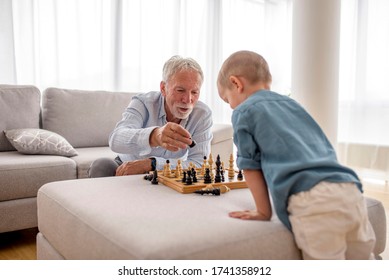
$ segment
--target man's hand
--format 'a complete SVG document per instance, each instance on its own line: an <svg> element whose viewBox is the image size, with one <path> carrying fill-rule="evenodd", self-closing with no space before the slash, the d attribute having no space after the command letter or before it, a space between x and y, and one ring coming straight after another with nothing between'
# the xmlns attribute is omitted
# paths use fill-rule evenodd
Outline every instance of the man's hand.
<svg viewBox="0 0 389 280"><path fill-rule="evenodd" d="M154 129L150 135L150 146L155 147L159 146L171 151L175 152L181 149L186 149L192 142L190 133L180 125L175 123L170 122L165 125L161 127Z"/></svg>
<svg viewBox="0 0 389 280"><path fill-rule="evenodd" d="M116 170L116 176L123 176L128 175L143 174L148 172L151 171L151 159L147 158L147 159L138 160L125 162L119 166Z"/></svg>

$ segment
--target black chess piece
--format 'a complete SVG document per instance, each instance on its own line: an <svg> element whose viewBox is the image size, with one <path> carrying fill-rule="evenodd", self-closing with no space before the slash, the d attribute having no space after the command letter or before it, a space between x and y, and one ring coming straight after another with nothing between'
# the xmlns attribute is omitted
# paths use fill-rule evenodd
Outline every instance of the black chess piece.
<svg viewBox="0 0 389 280"><path fill-rule="evenodd" d="M181 182L184 183L186 182L186 175L187 175L186 171L183 171L183 177Z"/></svg>
<svg viewBox="0 0 389 280"><path fill-rule="evenodd" d="M188 170L187 173L185 184L187 185L191 185L193 184L191 172L192 171Z"/></svg>
<svg viewBox="0 0 389 280"><path fill-rule="evenodd" d="M153 177L153 174L146 174L144 177L145 180L147 180L151 181Z"/></svg>
<svg viewBox="0 0 389 280"><path fill-rule="evenodd" d="M193 183L194 183L198 182L197 177L197 173L195 169L193 167L192 170L192 179Z"/></svg>
<svg viewBox="0 0 389 280"><path fill-rule="evenodd" d="M209 189L203 189L194 191L194 193L201 194L201 195L208 194L214 195L216 196L220 196L221 193L220 188L213 188Z"/></svg>
<svg viewBox="0 0 389 280"><path fill-rule="evenodd" d="M155 170L153 172L153 176L152 174L153 177L151 181L152 184L157 185L158 183L158 172L159 171Z"/></svg>
<svg viewBox="0 0 389 280"><path fill-rule="evenodd" d="M238 180L243 180L243 175L242 170L239 170L237 177Z"/></svg>
<svg viewBox="0 0 389 280"><path fill-rule="evenodd" d="M209 184L212 183L212 179L210 175L210 169L208 168L206 168L204 178L204 182L205 184Z"/></svg>

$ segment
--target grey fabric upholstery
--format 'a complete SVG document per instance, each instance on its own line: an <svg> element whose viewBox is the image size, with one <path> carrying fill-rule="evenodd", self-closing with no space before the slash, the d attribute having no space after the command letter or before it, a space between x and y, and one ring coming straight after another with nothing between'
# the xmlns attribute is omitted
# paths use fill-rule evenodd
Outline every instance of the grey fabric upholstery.
<svg viewBox="0 0 389 280"><path fill-rule="evenodd" d="M115 158L116 154L112 152L108 146L108 137L128 104L134 93L98 91L88 91L50 88L44 91L42 101L42 109L40 104L41 96L40 91L34 86L25 86L0 85L0 232L13 231L37 226L36 207L36 197L38 189L44 184L49 182L87 177L87 172L91 163L97 158L106 157ZM66 139L76 150L79 155L67 158L59 156L37 155L24 155L16 151L5 137L3 130L20 129L28 128L42 128L58 134ZM227 158L232 152L232 130L230 125L221 125L215 124L213 128L212 153L221 153L221 158Z"/></svg>
<svg viewBox="0 0 389 280"><path fill-rule="evenodd" d="M0 85L0 151L11 151L15 149L9 142L2 131L9 129L26 128L39 128L40 116L40 103L41 97L39 89L33 86L22 86Z"/></svg>
<svg viewBox="0 0 389 280"><path fill-rule="evenodd" d="M111 177L49 183L40 189L38 195L39 240L38 245L38 259L54 258L77 259L251 259L300 259L301 255L294 242L291 232L274 215L270 222L244 221L228 217L228 212L237 209L250 209L254 206L249 189L236 189L220 196L202 196L195 194L181 194L161 184L153 185L148 181L144 180L142 174L134 176ZM379 255L385 248L386 236L385 212L381 203L373 199L367 198L369 215L376 218L371 220L377 237L375 254Z"/></svg>
<svg viewBox="0 0 389 280"><path fill-rule="evenodd" d="M66 157L46 155L24 155L17 152L2 152L1 155L0 178L0 201L4 201L24 198L35 197L39 188L44 184L49 182L72 179L76 179L76 164L73 160Z"/></svg>
<svg viewBox="0 0 389 280"><path fill-rule="evenodd" d="M108 146L108 136L114 128L116 124L121 118L121 116L134 94L121 92L93 91L70 90L66 89L48 88L43 93L42 111L43 115L42 124L42 128L55 132L64 137L74 148L89 147Z"/></svg>

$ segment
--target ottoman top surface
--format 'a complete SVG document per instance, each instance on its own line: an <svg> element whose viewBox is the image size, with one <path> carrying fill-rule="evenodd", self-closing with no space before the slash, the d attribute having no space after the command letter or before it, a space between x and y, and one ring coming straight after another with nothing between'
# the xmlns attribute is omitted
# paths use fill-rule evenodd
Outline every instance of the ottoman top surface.
<svg viewBox="0 0 389 280"><path fill-rule="evenodd" d="M43 186L38 192L38 217L39 229L49 241L66 258L75 259L79 258L86 259L125 259L253 259L260 258L269 259L273 258L272 254L276 253L276 258L299 258L298 251L295 247L291 233L286 229L274 215L271 222L247 221L230 218L227 213L235 210L254 209L254 203L248 189L236 189L219 196L192 194L182 194L162 184L154 185L143 179L143 175L100 178L53 182Z"/></svg>

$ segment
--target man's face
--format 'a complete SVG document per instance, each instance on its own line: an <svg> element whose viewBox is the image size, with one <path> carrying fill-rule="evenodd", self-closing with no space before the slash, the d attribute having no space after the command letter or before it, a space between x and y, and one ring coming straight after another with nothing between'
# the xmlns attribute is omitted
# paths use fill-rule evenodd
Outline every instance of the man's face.
<svg viewBox="0 0 389 280"><path fill-rule="evenodd" d="M162 94L165 98L165 108L167 115L167 121L172 122L178 122L182 119L186 119L191 113L199 98L201 85L201 76L196 72L192 70L183 70L173 75L166 83L162 81L160 87Z"/></svg>

